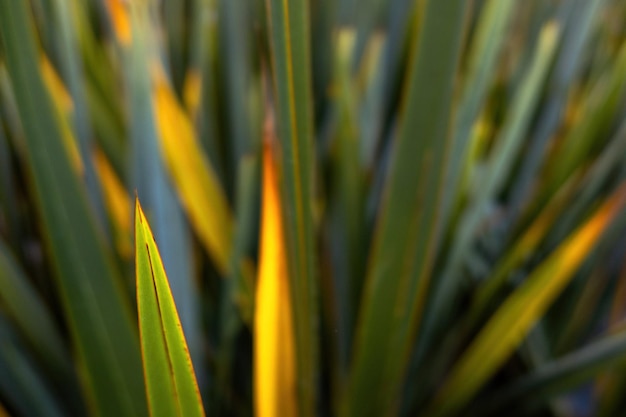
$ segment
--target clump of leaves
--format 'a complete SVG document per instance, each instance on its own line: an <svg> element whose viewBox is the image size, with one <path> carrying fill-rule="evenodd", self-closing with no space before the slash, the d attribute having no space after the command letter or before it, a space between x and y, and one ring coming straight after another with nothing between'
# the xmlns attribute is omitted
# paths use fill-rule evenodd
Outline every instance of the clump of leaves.
<svg viewBox="0 0 626 417"><path fill-rule="evenodd" d="M0 0L0 414L19 415L208 415L467 416L530 415L611 417L624 410L626 339L622 324L626 303L626 159L626 2L620 0L515 1L511 0L232 1Z"/></svg>

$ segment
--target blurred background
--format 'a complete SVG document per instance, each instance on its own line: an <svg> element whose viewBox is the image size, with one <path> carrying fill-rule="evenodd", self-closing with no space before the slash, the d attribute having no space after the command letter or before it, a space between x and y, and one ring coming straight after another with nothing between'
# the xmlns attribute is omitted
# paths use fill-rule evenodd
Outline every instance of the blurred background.
<svg viewBox="0 0 626 417"><path fill-rule="evenodd" d="M284 238L289 296L278 299L292 311L296 382L290 388L300 415L551 416L622 416L626 407L626 256L626 1L622 0L310 0L0 0L0 416L141 415L146 413L136 319L132 199L137 194L150 221L169 278L207 413L222 416L264 415L255 408L253 349L261 334L254 324L260 246L263 144L271 148L279 174Z"/></svg>

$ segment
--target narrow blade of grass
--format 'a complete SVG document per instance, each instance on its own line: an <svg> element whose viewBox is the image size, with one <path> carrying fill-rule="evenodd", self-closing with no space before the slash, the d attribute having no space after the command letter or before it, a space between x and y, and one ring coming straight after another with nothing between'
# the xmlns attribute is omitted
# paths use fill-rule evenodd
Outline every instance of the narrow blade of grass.
<svg viewBox="0 0 626 417"><path fill-rule="evenodd" d="M263 186L260 255L260 261L256 292L254 326L254 369L255 415L262 417L288 416L293 417L297 415L297 408L295 384L295 359L291 301L289 287L286 250L283 231L283 220L276 164L271 147L271 142L266 142L263 152Z"/></svg>
<svg viewBox="0 0 626 417"><path fill-rule="evenodd" d="M562 4L563 11L571 12L564 29L563 41L555 59L554 68L547 87L550 94L546 96L547 103L544 105L536 126L529 140L528 149L519 172L511 188L513 194L511 198L513 209L516 213L524 205L539 168L542 162L545 152L559 125L572 84L581 71L585 62L585 50L594 32L594 28L603 5L607 0L576 0Z"/></svg>
<svg viewBox="0 0 626 417"><path fill-rule="evenodd" d="M461 358L442 387L427 415L432 416L448 416L461 409L508 358L531 329L569 282L574 273L592 249L605 230L621 212L626 202L626 184L623 184L593 215L589 220L572 235L547 259L530 275L520 288L505 300L503 304L484 327Z"/></svg>
<svg viewBox="0 0 626 417"><path fill-rule="evenodd" d="M598 143L610 128L615 118L621 110L620 106L626 92L626 41L623 41L613 64L595 85L584 105L576 128L570 130L569 135L565 138L558 151L559 157L551 160L550 174L546 181L545 191L547 195L564 182L567 178L585 158L596 151Z"/></svg>
<svg viewBox="0 0 626 417"><path fill-rule="evenodd" d="M380 24L382 19L387 13L391 2L376 0L362 0L355 3L354 15L355 19L354 26L357 32L356 36L355 45L353 52L351 69L355 69L359 68L368 42L376 28Z"/></svg>
<svg viewBox="0 0 626 417"><path fill-rule="evenodd" d="M280 163L285 221L284 228L286 239L290 287L294 320L297 366L297 384L299 412L302 416L316 415L315 406L317 395L319 349L317 293L312 206L313 196L313 169L312 104L310 64L309 1L305 0L266 0L275 94L277 135L281 146L282 159Z"/></svg>
<svg viewBox="0 0 626 417"><path fill-rule="evenodd" d="M205 416L204 411L191 360L167 277L149 224L137 199L135 207L135 235L137 298L144 372L149 409L152 416Z"/></svg>
<svg viewBox="0 0 626 417"><path fill-rule="evenodd" d="M353 352L354 356L342 416L382 415L391 412L390 407L395 407L413 339L421 314L432 265L438 210L449 139L448 124L451 117L451 100L463 29L466 2L430 0L427 4L419 37L414 39L411 63L400 129L396 140L381 213L377 224Z"/></svg>
<svg viewBox="0 0 626 417"><path fill-rule="evenodd" d="M454 138L450 155L450 161L447 168L446 181L443 202L442 227L446 228L458 191L458 184L461 177L463 162L466 156L469 139L485 100L492 79L497 67L498 58L501 50L514 13L517 2L513 0L491 0L483 6L469 52L468 68L458 112L454 122Z"/></svg>
<svg viewBox="0 0 626 417"><path fill-rule="evenodd" d="M357 117L357 104L356 89L351 79L351 57L355 39L352 31L342 30L336 36L335 76L337 87L337 96L334 103L337 122L336 133L333 137L331 163L335 179L330 185L332 192L329 204L329 242L332 255L334 283L337 292L345 296L345 301L338 303L334 300L330 302L336 304L337 314L335 320L344 323L332 325L341 329L337 335L341 353L341 363L347 364L349 348L348 344L352 339L352 330L355 326L363 283L365 266L362 260L366 254L364 210L365 194L365 177L361 169L359 158L359 146L358 139L360 135Z"/></svg>
<svg viewBox="0 0 626 417"><path fill-rule="evenodd" d="M83 375L84 388L91 408L104 415L139 416L146 414L139 348L136 330L131 319L129 301L121 291L120 278L113 265L92 218L82 184L72 169L50 98L46 90L40 73L32 19L26 2L0 1L0 29L10 75L25 136L26 166L47 250L53 265L58 289Z"/></svg>

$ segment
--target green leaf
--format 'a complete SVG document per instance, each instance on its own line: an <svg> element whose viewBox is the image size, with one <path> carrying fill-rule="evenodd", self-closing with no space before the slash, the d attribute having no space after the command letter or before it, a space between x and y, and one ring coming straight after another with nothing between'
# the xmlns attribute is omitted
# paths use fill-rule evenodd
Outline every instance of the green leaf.
<svg viewBox="0 0 626 417"><path fill-rule="evenodd" d="M447 226L458 190L459 183L471 133L482 108L497 67L498 58L510 26L509 23L519 3L513 0L490 0L484 5L477 22L476 32L472 40L471 47L468 53L468 67L457 115L454 122L454 137L446 177L446 185L444 192L442 221L443 227Z"/></svg>
<svg viewBox="0 0 626 417"><path fill-rule="evenodd" d="M434 256L433 249L436 238L436 223L445 168L446 150L449 141L448 126L451 119L451 100L464 26L463 22L467 1L431 1L427 3L419 35L414 33L410 71L405 90L404 106L387 181L385 195L375 232L353 351L354 355L346 395L341 413L345 416L383 415L395 406L413 339L421 314Z"/></svg>
<svg viewBox="0 0 626 417"><path fill-rule="evenodd" d="M144 371L149 408L151 416L204 416L204 410L187 346L163 264L150 227L137 198L135 208L135 233L137 300Z"/></svg>
<svg viewBox="0 0 626 417"><path fill-rule="evenodd" d="M527 143L528 149L521 163L520 171L514 179L514 184L510 187L513 194L511 198L514 211L519 211L522 205L526 203L528 195L549 144L561 122L561 117L573 84L587 61L589 55L584 52L592 49L587 46L592 36L605 0L573 0L561 4L562 14L566 16L562 42L557 53L550 79L547 86L546 102L543 106L534 130Z"/></svg>
<svg viewBox="0 0 626 417"><path fill-rule="evenodd" d="M461 409L508 358L531 329L569 282L574 273L593 248L605 230L621 212L626 202L626 184L623 185L595 212L593 216L572 235L547 259L540 265L512 295L507 298L499 309L487 323L453 369L434 401L427 416L448 416Z"/></svg>
<svg viewBox="0 0 626 417"><path fill-rule="evenodd" d="M614 119L619 113L621 104L626 90L626 41L623 41L612 64L594 85L583 105L580 118L577 122L576 128L570 130L568 135L564 140L558 151L559 157L552 160L550 165L549 176L546 180L544 192L548 194L552 192L591 154L597 149L597 145L606 134Z"/></svg>
<svg viewBox="0 0 626 417"><path fill-rule="evenodd" d="M123 416L141 416L146 414L138 338L134 324L131 318L129 301L121 290L121 279L113 265L109 254L95 225L83 187L74 171L63 142L62 136L52 103L43 83L39 70L38 53L35 41L33 23L26 2L2 0L0 4L0 31L20 117L25 134L25 164L45 243L55 273L56 283L81 369L83 383L91 409L95 414Z"/></svg>
<svg viewBox="0 0 626 417"><path fill-rule="evenodd" d="M351 66L355 69L359 67L365 53L366 45L376 28L381 22L381 16L386 16L390 7L392 2L381 0L362 0L354 3L354 20L353 24L357 31Z"/></svg>
<svg viewBox="0 0 626 417"><path fill-rule="evenodd" d="M329 202L329 243L333 256L335 285L339 293L345 294L346 299L337 305L337 316L333 319L339 322L344 321L345 325L336 324L341 330L337 336L345 357L348 352L348 343L352 338L352 334L358 313L358 307L362 290L365 266L363 259L366 255L364 210L365 194L365 182L359 159L359 141L360 135L357 114L357 91L350 77L351 52L354 48L354 33L345 29L336 35L337 51L335 61L336 97L334 102L337 121L336 134L333 138L331 164L334 180L330 183L331 191ZM341 361L348 364L347 357Z"/></svg>
<svg viewBox="0 0 626 417"><path fill-rule="evenodd" d="M294 321L299 412L301 416L310 416L315 414L316 391L318 367L317 292L314 244L314 230L312 209L313 193L313 170L312 103L310 66L309 2L305 0L266 0L275 94L277 130L282 156L281 167L285 222L284 226L286 238L291 297L294 311Z"/></svg>

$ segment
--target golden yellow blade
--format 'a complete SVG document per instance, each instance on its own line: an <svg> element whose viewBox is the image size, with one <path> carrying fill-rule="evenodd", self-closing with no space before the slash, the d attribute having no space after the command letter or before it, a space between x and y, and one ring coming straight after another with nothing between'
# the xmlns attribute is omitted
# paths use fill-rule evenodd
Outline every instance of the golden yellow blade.
<svg viewBox="0 0 626 417"><path fill-rule="evenodd" d="M293 332L290 297L281 209L277 172L270 144L266 143L263 150L263 187L260 261L255 303L254 328L254 399L255 415L259 417L296 416L296 398Z"/></svg>

